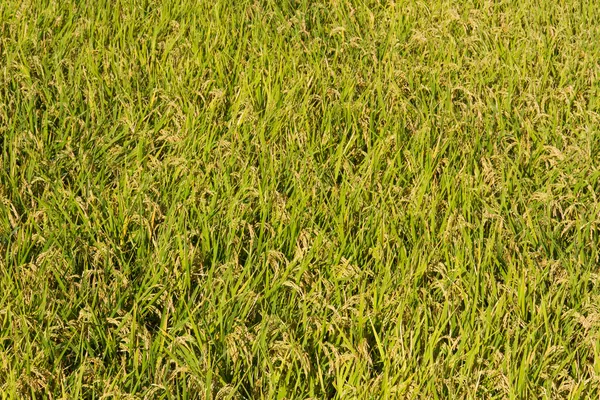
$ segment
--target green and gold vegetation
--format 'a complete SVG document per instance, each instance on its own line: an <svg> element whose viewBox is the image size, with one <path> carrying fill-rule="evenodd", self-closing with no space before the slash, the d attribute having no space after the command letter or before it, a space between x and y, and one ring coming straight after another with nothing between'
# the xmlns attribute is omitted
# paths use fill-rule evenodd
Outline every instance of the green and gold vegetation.
<svg viewBox="0 0 600 400"><path fill-rule="evenodd" d="M0 398L57 399L353 399L516 399L599 398L600 389L600 2L589 0L396 0L212 0L2 0L0 8Z"/></svg>

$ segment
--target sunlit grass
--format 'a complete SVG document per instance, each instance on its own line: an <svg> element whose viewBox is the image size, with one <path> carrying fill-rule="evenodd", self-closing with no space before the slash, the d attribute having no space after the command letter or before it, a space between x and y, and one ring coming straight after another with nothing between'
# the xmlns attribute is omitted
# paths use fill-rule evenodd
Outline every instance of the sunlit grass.
<svg viewBox="0 0 600 400"><path fill-rule="evenodd" d="M113 0L99 1L2 0L0 6L0 386L1 398L252 398L277 399L366 398L599 398L600 380L600 3L589 1L437 1Z"/></svg>

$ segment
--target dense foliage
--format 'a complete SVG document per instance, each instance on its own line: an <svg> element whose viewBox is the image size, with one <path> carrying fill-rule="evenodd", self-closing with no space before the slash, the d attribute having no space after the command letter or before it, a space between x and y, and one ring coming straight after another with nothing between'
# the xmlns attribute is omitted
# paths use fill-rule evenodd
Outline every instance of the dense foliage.
<svg viewBox="0 0 600 400"><path fill-rule="evenodd" d="M598 398L600 381L600 2L584 0L436 0L432 1L310 0L1 0L0 9L0 390L3 398L421 398Z"/></svg>

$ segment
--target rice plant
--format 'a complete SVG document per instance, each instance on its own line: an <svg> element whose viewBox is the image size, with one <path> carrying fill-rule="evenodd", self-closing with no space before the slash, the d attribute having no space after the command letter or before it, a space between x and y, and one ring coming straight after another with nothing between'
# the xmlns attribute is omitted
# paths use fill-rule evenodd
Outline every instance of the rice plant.
<svg viewBox="0 0 600 400"><path fill-rule="evenodd" d="M600 389L600 3L589 0L209 0L2 0L0 9L0 394L2 399L520 399L599 398Z"/></svg>

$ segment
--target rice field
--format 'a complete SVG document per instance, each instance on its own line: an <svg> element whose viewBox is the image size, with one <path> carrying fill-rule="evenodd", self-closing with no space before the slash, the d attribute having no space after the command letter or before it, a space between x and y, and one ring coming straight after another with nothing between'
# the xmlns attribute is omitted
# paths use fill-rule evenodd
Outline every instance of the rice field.
<svg viewBox="0 0 600 400"><path fill-rule="evenodd" d="M589 0L176 0L2 0L0 8L0 399L599 399L600 395L600 3Z"/></svg>

